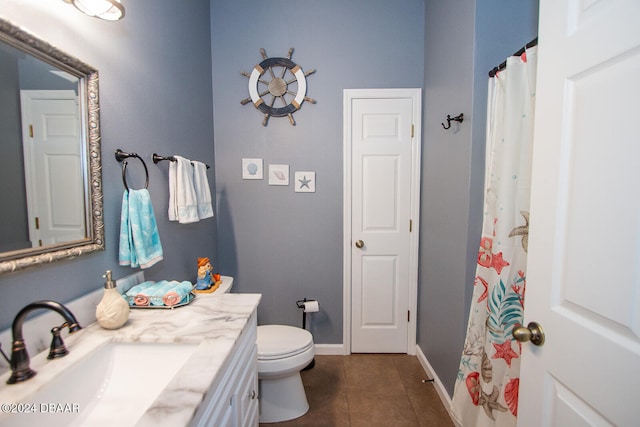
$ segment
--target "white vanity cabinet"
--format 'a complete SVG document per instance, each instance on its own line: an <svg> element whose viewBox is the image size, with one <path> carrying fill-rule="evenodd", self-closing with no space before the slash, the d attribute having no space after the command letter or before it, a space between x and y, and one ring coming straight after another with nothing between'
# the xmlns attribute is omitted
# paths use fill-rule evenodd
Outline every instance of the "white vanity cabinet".
<svg viewBox="0 0 640 427"><path fill-rule="evenodd" d="M257 361L257 329L256 310L250 317L235 346L221 369L221 374L215 379L189 426L243 427L258 426L258 384Z"/></svg>

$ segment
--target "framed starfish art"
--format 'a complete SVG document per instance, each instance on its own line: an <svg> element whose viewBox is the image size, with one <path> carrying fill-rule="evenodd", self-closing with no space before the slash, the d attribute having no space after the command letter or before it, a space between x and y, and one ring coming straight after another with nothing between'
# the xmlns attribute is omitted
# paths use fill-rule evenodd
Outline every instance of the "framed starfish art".
<svg viewBox="0 0 640 427"><path fill-rule="evenodd" d="M303 192L314 193L316 188L315 181L315 172L305 171L295 171L295 192Z"/></svg>

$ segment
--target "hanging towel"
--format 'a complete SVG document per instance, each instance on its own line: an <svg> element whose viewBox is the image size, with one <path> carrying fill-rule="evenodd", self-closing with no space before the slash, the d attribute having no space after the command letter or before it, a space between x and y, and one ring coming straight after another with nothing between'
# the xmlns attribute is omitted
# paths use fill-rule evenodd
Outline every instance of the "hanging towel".
<svg viewBox="0 0 640 427"><path fill-rule="evenodd" d="M214 216L211 198L211 193L208 181L206 164L197 161L193 161L193 178L194 186L197 202L198 219L206 219Z"/></svg>
<svg viewBox="0 0 640 427"><path fill-rule="evenodd" d="M124 191L122 204L119 255L119 265L128 265L134 268L148 268L163 259L163 252L151 201L149 192L145 189Z"/></svg>
<svg viewBox="0 0 640 427"><path fill-rule="evenodd" d="M180 223L190 223L199 221L197 209L197 201L193 183L193 172L190 160L176 155L176 162L170 162L169 171L169 206L168 213L170 221L177 221Z"/></svg>

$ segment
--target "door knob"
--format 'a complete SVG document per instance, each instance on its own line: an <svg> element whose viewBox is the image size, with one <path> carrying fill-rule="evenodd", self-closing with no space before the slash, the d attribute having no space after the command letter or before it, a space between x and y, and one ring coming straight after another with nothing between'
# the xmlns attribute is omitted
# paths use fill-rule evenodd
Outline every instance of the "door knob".
<svg viewBox="0 0 640 427"><path fill-rule="evenodd" d="M527 327L521 326L517 327L512 330L512 335L516 341L523 343L529 341L533 344L537 346L542 346L545 341L545 335L542 326L536 322L530 322Z"/></svg>
<svg viewBox="0 0 640 427"><path fill-rule="evenodd" d="M358 248L363 248L364 244L365 243L361 240L357 240L355 243L355 246Z"/></svg>

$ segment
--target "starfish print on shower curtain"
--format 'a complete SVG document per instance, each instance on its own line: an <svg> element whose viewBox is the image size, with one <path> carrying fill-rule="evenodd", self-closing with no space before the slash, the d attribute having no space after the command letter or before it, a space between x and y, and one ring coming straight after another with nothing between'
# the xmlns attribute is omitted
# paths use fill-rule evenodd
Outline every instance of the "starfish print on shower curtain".
<svg viewBox="0 0 640 427"><path fill-rule="evenodd" d="M525 221L525 225L516 227L510 232L509 237L513 237L518 235L522 235L522 239L521 243L524 250L526 253L528 250L528 244L529 222L529 212L525 211L520 211L520 213L523 217Z"/></svg>
<svg viewBox="0 0 640 427"><path fill-rule="evenodd" d="M478 264L483 267L490 268L494 268L499 276L501 273L503 268L511 265L503 258L503 252L493 253L493 239L490 237L483 237L481 240L480 247L478 255Z"/></svg>

